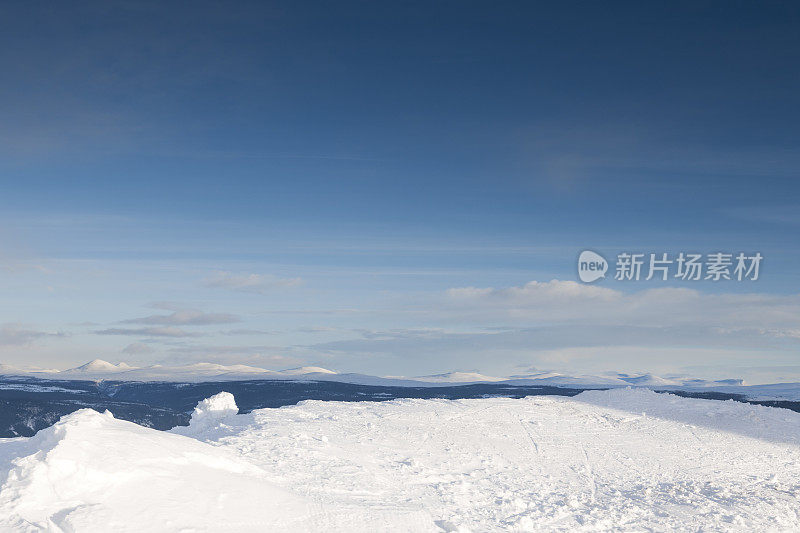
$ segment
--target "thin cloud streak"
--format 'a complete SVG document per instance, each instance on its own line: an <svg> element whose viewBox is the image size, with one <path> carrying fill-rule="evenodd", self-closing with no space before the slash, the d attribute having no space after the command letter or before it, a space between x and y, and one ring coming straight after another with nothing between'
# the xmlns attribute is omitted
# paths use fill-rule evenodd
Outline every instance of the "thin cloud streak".
<svg viewBox="0 0 800 533"><path fill-rule="evenodd" d="M209 288L218 288L241 292L246 292L258 294L265 294L275 289L299 287L302 283L302 279L298 277L292 278L282 278L270 275L253 274L236 274L225 271L217 271L215 275L203 281L202 286Z"/></svg>
<svg viewBox="0 0 800 533"><path fill-rule="evenodd" d="M131 319L122 321L122 323L129 324L162 325L203 325L226 324L241 322L241 318L237 315L225 313L207 313L197 310L178 310L173 313L168 315L152 315L144 317Z"/></svg>
<svg viewBox="0 0 800 533"><path fill-rule="evenodd" d="M167 337L172 338L195 337L203 336L203 333L191 332L175 327L149 327L145 328L112 328L94 331L94 334L99 335L141 336L150 337Z"/></svg>

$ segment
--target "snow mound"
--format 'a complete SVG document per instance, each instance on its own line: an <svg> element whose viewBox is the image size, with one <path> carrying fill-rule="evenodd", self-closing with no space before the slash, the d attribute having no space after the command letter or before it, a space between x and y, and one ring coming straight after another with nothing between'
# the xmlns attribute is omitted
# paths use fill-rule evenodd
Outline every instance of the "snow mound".
<svg viewBox="0 0 800 533"><path fill-rule="evenodd" d="M230 393L224 391L199 402L193 411L188 428L175 428L181 433L186 435L195 436L200 435L217 428L228 418L238 414L238 408L236 404L234 396Z"/></svg>
<svg viewBox="0 0 800 533"><path fill-rule="evenodd" d="M82 532L143 531L301 530L309 526L312 508L306 500L270 483L261 469L229 452L192 439L146 428L85 408L64 417L53 426L28 439L0 440L0 531L78 531Z"/></svg>
<svg viewBox="0 0 800 533"><path fill-rule="evenodd" d="M238 414L238 408L236 404L234 396L230 393L224 391L205 399L199 402L193 411L192 420L197 420L211 416L218 417L224 417L233 414Z"/></svg>

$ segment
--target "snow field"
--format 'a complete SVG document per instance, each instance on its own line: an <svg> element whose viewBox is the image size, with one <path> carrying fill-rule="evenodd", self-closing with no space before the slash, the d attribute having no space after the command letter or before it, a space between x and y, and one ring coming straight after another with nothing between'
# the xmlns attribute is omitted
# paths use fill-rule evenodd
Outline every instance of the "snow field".
<svg viewBox="0 0 800 533"><path fill-rule="evenodd" d="M234 399L225 393L200 403L190 425L165 434L87 410L76 412L30 439L0 439L0 531L110 531L175 531L727 531L800 531L800 413L739 403L681 398L640 389L585 392L573 398L538 396L523 399L437 400L396 400L388 402L304 402L300 405L236 415Z"/></svg>

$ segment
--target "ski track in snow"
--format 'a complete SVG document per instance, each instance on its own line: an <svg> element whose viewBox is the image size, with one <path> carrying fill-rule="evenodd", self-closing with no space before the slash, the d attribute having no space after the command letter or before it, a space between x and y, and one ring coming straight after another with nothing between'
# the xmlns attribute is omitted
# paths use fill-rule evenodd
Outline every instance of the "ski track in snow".
<svg viewBox="0 0 800 533"><path fill-rule="evenodd" d="M637 388L585 392L573 398L536 396L520 399L492 398L472 400L395 400L387 402L304 402L296 406L232 415L230 398L205 402L196 412L209 418L166 434L87 411L69 414L66 430L46 429L30 439L0 440L0 529L38 531L110 531L159 531L786 531L800 531L800 413L742 403L682 398ZM152 474L149 491L141 469Z"/></svg>

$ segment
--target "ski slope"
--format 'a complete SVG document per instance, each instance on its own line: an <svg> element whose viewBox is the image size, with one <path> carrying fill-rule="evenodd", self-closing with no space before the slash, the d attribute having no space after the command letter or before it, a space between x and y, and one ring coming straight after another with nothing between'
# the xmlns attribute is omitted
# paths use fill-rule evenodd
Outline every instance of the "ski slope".
<svg viewBox="0 0 800 533"><path fill-rule="evenodd" d="M644 389L587 391L575 397L490 398L475 400L402 400L354 403L309 401L295 406L237 415L233 397L223 393L198 404L190 426L161 433L85 409L30 438L0 440L0 530L23 531L586 531L800 531L800 413L740 403L681 398Z"/></svg>

